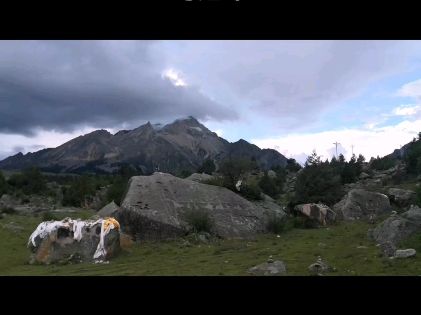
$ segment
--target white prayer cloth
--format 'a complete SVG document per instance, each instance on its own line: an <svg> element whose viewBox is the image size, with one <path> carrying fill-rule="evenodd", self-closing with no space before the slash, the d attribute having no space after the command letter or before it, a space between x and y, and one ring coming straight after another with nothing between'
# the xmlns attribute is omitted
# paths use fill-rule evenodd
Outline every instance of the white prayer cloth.
<svg viewBox="0 0 421 315"><path fill-rule="evenodd" d="M109 233L110 230L115 228L115 225L111 222L110 222L107 230L104 226L107 220L101 219L91 222L72 220L69 217L61 221L45 222L40 223L35 231L31 235L28 242L28 246L32 242L33 246L36 246L35 239L38 235L42 238L50 234L57 229L62 226L72 226L73 234L74 232L73 238L79 242L82 238L82 230L84 226L91 227L101 222L101 229L100 240L96 251L94 255L94 259L100 257L101 255L106 256L106 251L104 243L105 236Z"/></svg>

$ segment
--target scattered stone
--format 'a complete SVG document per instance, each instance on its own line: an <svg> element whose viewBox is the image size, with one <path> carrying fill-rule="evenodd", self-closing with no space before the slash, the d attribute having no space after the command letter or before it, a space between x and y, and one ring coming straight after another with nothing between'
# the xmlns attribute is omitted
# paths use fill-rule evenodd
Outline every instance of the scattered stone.
<svg viewBox="0 0 421 315"><path fill-rule="evenodd" d="M183 242L180 246L181 247L191 247L195 246L188 241Z"/></svg>
<svg viewBox="0 0 421 315"><path fill-rule="evenodd" d="M395 244L390 242L387 242L381 245L382 251L383 256L386 257L391 257L395 255L396 250L396 246Z"/></svg>
<svg viewBox="0 0 421 315"><path fill-rule="evenodd" d="M272 263L266 263L253 267L248 270L248 273L258 275L273 275L286 273L286 267L282 261L275 261Z"/></svg>
<svg viewBox="0 0 421 315"><path fill-rule="evenodd" d="M309 270L313 272L327 272L331 271L331 268L322 262L320 261L317 262L309 266Z"/></svg>
<svg viewBox="0 0 421 315"><path fill-rule="evenodd" d="M327 246L328 245L324 243L320 243L319 242L318 247L322 248L326 248Z"/></svg>
<svg viewBox="0 0 421 315"><path fill-rule="evenodd" d="M370 178L370 175L366 174L368 173L363 172L359 175L359 179L362 180L369 178Z"/></svg>
<svg viewBox="0 0 421 315"><path fill-rule="evenodd" d="M355 248L360 249L366 249L369 247L365 246L358 246Z"/></svg>
<svg viewBox="0 0 421 315"><path fill-rule="evenodd" d="M277 177L276 173L272 170L270 170L268 171L268 175L271 179L275 179Z"/></svg>
<svg viewBox="0 0 421 315"><path fill-rule="evenodd" d="M394 255L395 258L412 258L416 256L416 250L414 249L406 249L404 250L396 250L395 254Z"/></svg>

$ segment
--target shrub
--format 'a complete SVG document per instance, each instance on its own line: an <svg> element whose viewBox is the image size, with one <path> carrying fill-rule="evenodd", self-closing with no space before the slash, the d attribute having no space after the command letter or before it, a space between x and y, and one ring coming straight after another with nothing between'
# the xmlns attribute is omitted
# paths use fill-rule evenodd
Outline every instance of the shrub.
<svg viewBox="0 0 421 315"><path fill-rule="evenodd" d="M194 173L189 170L183 170L179 175L178 177L183 179L188 177L192 175Z"/></svg>
<svg viewBox="0 0 421 315"><path fill-rule="evenodd" d="M0 197L4 194L8 193L8 192L10 188L2 172L0 170Z"/></svg>
<svg viewBox="0 0 421 315"><path fill-rule="evenodd" d="M254 184L247 185L247 184L241 186L240 191L235 190L237 193L246 199L251 201L256 200L262 200L264 199L262 195L262 190L258 185Z"/></svg>
<svg viewBox="0 0 421 315"><path fill-rule="evenodd" d="M293 226L294 228L303 229L312 229L317 227L319 223L312 219L302 215L298 215L292 219L293 221Z"/></svg>
<svg viewBox="0 0 421 315"><path fill-rule="evenodd" d="M192 228L193 232L197 233L202 232L206 232L210 233L214 223L213 220L207 211L203 211L196 210L192 211L186 212L184 216L186 221Z"/></svg>
<svg viewBox="0 0 421 315"><path fill-rule="evenodd" d="M49 211L47 211L43 213L43 221L53 221L51 220L57 221L59 220L55 214Z"/></svg>
<svg viewBox="0 0 421 315"><path fill-rule="evenodd" d="M223 178L211 178L209 179L204 180L200 183L211 185L224 187L224 183Z"/></svg>
<svg viewBox="0 0 421 315"><path fill-rule="evenodd" d="M1 213L10 214L8 215L16 214L16 210L12 207L8 206L9 207L5 207L0 210L0 214Z"/></svg>
<svg viewBox="0 0 421 315"><path fill-rule="evenodd" d="M275 199L276 199L280 192L280 188L277 186L276 181L276 180L269 177L267 173L265 173L263 177L260 180L258 184L258 185L263 192L267 195Z"/></svg>
<svg viewBox="0 0 421 315"><path fill-rule="evenodd" d="M203 172L209 175L213 175L211 174L216 170L216 166L213 160L214 159L207 158L197 170L198 173L203 173Z"/></svg>
<svg viewBox="0 0 421 315"><path fill-rule="evenodd" d="M267 224L266 229L269 233L278 234L282 233L285 227L285 219L282 217L275 215L273 215L273 216L269 218Z"/></svg>

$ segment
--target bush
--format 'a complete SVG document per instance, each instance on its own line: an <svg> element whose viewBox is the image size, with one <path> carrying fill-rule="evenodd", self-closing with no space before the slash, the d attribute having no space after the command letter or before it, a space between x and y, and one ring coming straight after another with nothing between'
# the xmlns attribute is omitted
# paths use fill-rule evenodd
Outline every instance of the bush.
<svg viewBox="0 0 421 315"><path fill-rule="evenodd" d="M211 174L216 170L216 166L213 160L213 159L208 158L210 159L206 159L201 166L197 169L197 173L203 173L203 172L209 175L213 175Z"/></svg>
<svg viewBox="0 0 421 315"><path fill-rule="evenodd" d="M207 232L210 233L214 223L211 217L207 211L203 211L196 210L192 211L186 212L184 216L186 221L192 228L195 233L203 232Z"/></svg>
<svg viewBox="0 0 421 315"><path fill-rule="evenodd" d="M2 172L0 170L0 197L4 194L8 193L10 188Z"/></svg>
<svg viewBox="0 0 421 315"><path fill-rule="evenodd" d="M16 214L16 210L12 207L8 206L9 207L5 207L1 209L0 208L0 213L1 213L10 214L8 215Z"/></svg>
<svg viewBox="0 0 421 315"><path fill-rule="evenodd" d="M219 171L224 177L224 186L229 189L235 191L235 186L240 179L242 175L249 171L251 171L259 167L256 161L254 161L248 158L241 159L235 159L237 160L228 159L224 160L221 164Z"/></svg>
<svg viewBox="0 0 421 315"><path fill-rule="evenodd" d="M107 203L108 203L114 200L115 203L119 206L120 206L128 184L128 180L119 174L115 179L112 185L108 190L106 195L106 199Z"/></svg>
<svg viewBox="0 0 421 315"><path fill-rule="evenodd" d="M55 214L49 211L47 211L43 213L43 221L50 221L54 220L55 221L59 221L59 220Z"/></svg>
<svg viewBox="0 0 421 315"><path fill-rule="evenodd" d="M295 159L290 158L290 159L287 160L287 164L285 168L287 170L292 171L290 172L295 172L299 171L302 167L299 163L297 163Z"/></svg>
<svg viewBox="0 0 421 315"><path fill-rule="evenodd" d="M178 177L184 179L192 175L194 173L189 170L183 170L179 175Z"/></svg>
<svg viewBox="0 0 421 315"><path fill-rule="evenodd" d="M86 195L95 195L96 192L92 178L86 174L75 178L68 189L63 189L63 195L62 206L67 206L82 207L84 199Z"/></svg>
<svg viewBox="0 0 421 315"><path fill-rule="evenodd" d="M318 225L318 223L314 220L310 218L303 216L299 215L299 216L293 218L293 227L299 229L312 229L317 227Z"/></svg>
<svg viewBox="0 0 421 315"><path fill-rule="evenodd" d="M275 199L279 194L281 190L276 184L276 180L269 177L267 173L266 172L259 182L258 185L263 192L267 195Z"/></svg>
<svg viewBox="0 0 421 315"><path fill-rule="evenodd" d="M268 220L267 224L266 229L269 233L278 234L282 233L285 227L285 219L282 217L275 215L271 217Z"/></svg>
<svg viewBox="0 0 421 315"><path fill-rule="evenodd" d="M246 199L251 201L256 200L264 200L264 198L262 195L262 190L258 185L254 184L248 185L247 184L241 186L240 191L235 190L237 193Z"/></svg>

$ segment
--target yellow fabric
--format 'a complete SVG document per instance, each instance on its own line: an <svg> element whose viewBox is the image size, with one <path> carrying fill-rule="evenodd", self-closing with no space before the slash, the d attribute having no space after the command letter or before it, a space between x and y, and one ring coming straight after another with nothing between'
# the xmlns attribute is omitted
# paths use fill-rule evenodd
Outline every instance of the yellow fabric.
<svg viewBox="0 0 421 315"><path fill-rule="evenodd" d="M108 218L105 223L104 225L104 229L107 230L109 227L111 222L113 224L115 228L118 228L119 227L119 223L114 219L112 218Z"/></svg>

